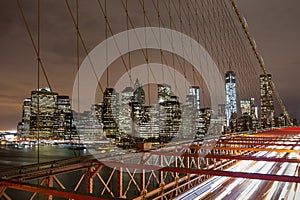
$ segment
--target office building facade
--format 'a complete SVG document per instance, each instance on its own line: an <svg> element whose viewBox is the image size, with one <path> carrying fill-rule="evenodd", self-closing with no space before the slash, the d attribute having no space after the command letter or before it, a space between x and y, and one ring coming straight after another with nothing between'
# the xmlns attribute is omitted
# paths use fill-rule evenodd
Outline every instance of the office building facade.
<svg viewBox="0 0 300 200"><path fill-rule="evenodd" d="M271 74L266 75L260 75L260 84L261 104L261 110L260 119L261 127L264 128L272 127L275 125L274 118L274 103L273 98L271 85L272 83L272 78Z"/></svg>
<svg viewBox="0 0 300 200"><path fill-rule="evenodd" d="M235 113L237 113L237 103L236 84L236 76L234 72L232 71L228 71L226 74L225 78L226 80L225 84L226 94L226 114L227 126L229 126L229 122L232 114Z"/></svg>

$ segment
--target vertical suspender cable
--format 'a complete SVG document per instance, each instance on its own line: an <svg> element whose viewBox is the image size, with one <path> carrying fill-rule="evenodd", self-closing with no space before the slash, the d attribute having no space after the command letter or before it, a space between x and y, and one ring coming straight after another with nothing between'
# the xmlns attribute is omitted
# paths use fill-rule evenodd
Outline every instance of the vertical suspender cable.
<svg viewBox="0 0 300 200"><path fill-rule="evenodd" d="M40 85L40 0L37 0L37 88L39 91ZM41 93L37 92L37 146L37 157L38 169L39 171L40 155L40 138L39 140L40 134L40 94ZM39 192L38 194L38 200L39 198ZM39 182L39 180L36 181Z"/></svg>
<svg viewBox="0 0 300 200"><path fill-rule="evenodd" d="M159 46L160 50L159 48L160 54L160 61L162 69L162 82L165 83L165 76L164 72L163 59L163 53L162 48L161 44L162 46L161 33L161 19L160 12L159 1L161 0L157 0L156 2L157 6L157 14L158 26L160 31L159 32Z"/></svg>
<svg viewBox="0 0 300 200"><path fill-rule="evenodd" d="M31 32L25 16L21 5L19 0L15 0L17 1L17 5L22 18L27 32L30 38L30 40L32 44L34 51L38 60L40 64L39 64L41 69L42 69L43 74L50 89L52 92L52 88L49 80L47 75L41 58L38 54L38 49L36 44L33 38L33 36Z"/></svg>
<svg viewBox="0 0 300 200"><path fill-rule="evenodd" d="M79 27L79 4L78 0L76 0L76 52L77 60L76 58L77 66L77 70L78 86L77 84L78 90L78 121L80 121L80 101L79 103L80 95L79 87L80 81L79 83L80 78L79 71L80 67L79 58ZM73 151L76 158L77 155L74 148ZM80 144L80 134L78 137ZM79 152L79 157L80 155L80 150Z"/></svg>
<svg viewBox="0 0 300 200"><path fill-rule="evenodd" d="M78 103L78 107L77 109L79 114L80 112L80 101L79 103L80 95L80 90L79 92L80 86L79 88L80 84L80 76L79 71L80 67L79 58L80 55L78 54L80 53L79 50L79 9L78 0L76 0L76 52L77 60L76 58L77 66L77 75L78 83L77 87L78 93L77 92Z"/></svg>
<svg viewBox="0 0 300 200"><path fill-rule="evenodd" d="M182 37L183 31L183 24L182 13L181 0L178 0L179 8L179 12L180 28L180 32L182 33L181 36L181 41L180 41L182 45L180 46L182 46L183 56L183 69L184 73L183 71L185 77L187 77L186 74L186 62L185 64L186 60L184 58L185 56L184 51L185 53L184 49L183 38L182 39L183 35ZM185 85L186 91L188 91L186 79L185 80Z"/></svg>
<svg viewBox="0 0 300 200"><path fill-rule="evenodd" d="M37 77L37 88L39 91L40 85L40 0L37 0ZM39 165L40 159L40 139L39 141L40 133L40 95L38 92L37 105L37 140L38 146L37 157L37 161Z"/></svg>
<svg viewBox="0 0 300 200"><path fill-rule="evenodd" d="M30 40L37 58L37 89L39 89L40 85L40 69L42 69L43 74L50 89L51 92L52 90L52 88L45 70L42 60L40 56L40 0L37 0L37 43L35 43L33 36L31 32L26 18L24 14L24 12L19 0L16 0L18 8L25 26L27 32L30 38ZM40 109L40 96L38 93L37 100L37 135L36 135L38 142L37 162L39 163L40 159L39 143L39 139L40 125L39 127L40 115L39 111Z"/></svg>
<svg viewBox="0 0 300 200"><path fill-rule="evenodd" d="M107 26L107 34L108 36L108 32L109 32L119 53L121 59L124 67L125 68L127 73L128 73L128 70L124 56L122 54L119 46L114 35L112 28L109 22L108 18L106 14L107 13L101 3L100 0L97 0L100 10L106 22ZM125 5L123 1L123 0L121 2L123 7L125 7ZM130 80L132 84L132 80L130 76ZM129 22L131 23L130 20ZM108 62L108 57L107 60ZM107 47L106 49L108 49ZM108 56L108 53L107 54Z"/></svg>
<svg viewBox="0 0 300 200"><path fill-rule="evenodd" d="M108 19L107 12L107 0L105 0L104 5L105 19L106 17L105 28L105 40L107 40L108 36L108 21L107 17ZM106 41L106 67L107 67L106 70L107 73L106 74L107 78L106 76L107 79L105 80L107 81L106 86L108 89L109 85L109 67L107 66L108 64L108 42Z"/></svg>
<svg viewBox="0 0 300 200"><path fill-rule="evenodd" d="M130 46L129 31L129 19L128 4L128 0L126 0L125 4L126 20L127 35L128 55L128 65L129 65L128 67L129 73L128 75L130 80L132 79L131 76L131 57ZM132 86L132 81L130 81L129 85Z"/></svg>
<svg viewBox="0 0 300 200"><path fill-rule="evenodd" d="M177 93L177 89L176 76L176 72L175 57L174 53L172 53L172 59L173 73L174 81L175 89L174 87L175 93L175 94ZM171 0L168 1L168 6L166 6L168 10L169 14L169 26L171 30L173 30L172 23L172 19L171 6ZM172 52L174 52L174 46L173 35L173 31L171 33L170 39L171 41L170 40L172 47Z"/></svg>
<svg viewBox="0 0 300 200"><path fill-rule="evenodd" d="M147 87L148 105L150 105L150 84L149 86L150 80L150 70L149 61L148 52L147 37L147 33L145 28L144 34L145 36L145 59L147 67L147 79L148 85ZM146 19L145 1L145 0L142 1L143 18L144 27L146 28L147 26Z"/></svg>
<svg viewBox="0 0 300 200"><path fill-rule="evenodd" d="M193 38L192 37L192 33L191 20L191 13L189 1L186 2L187 6L187 17L189 29L189 37ZM196 85L195 80L195 70L193 65L192 67L192 75L193 83L194 87ZM192 41L190 41L191 57L193 63L194 58L193 55ZM196 34L195 37L197 37Z"/></svg>
<svg viewBox="0 0 300 200"><path fill-rule="evenodd" d="M96 72L95 67L92 61L90 55L89 57L89 52L86 45L82 35L80 31L80 29L78 29L78 34L80 42L82 45L85 55L86 55L91 66L92 71L95 78L98 80L98 78ZM71 17L74 26L76 29L76 20L74 16L69 3L68 0L65 0L65 3L67 7L67 9ZM98 81L97 80L98 87L99 87L102 94L103 94L103 88L100 82Z"/></svg>

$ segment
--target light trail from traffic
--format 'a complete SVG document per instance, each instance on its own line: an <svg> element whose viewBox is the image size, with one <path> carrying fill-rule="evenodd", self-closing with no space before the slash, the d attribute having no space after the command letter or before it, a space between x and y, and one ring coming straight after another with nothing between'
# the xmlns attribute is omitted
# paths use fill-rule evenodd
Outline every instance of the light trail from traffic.
<svg viewBox="0 0 300 200"><path fill-rule="evenodd" d="M201 199L213 199L217 200L226 199L239 199L244 200L264 199L268 200L279 199L300 199L300 189L297 183L292 183L284 182L247 179L243 178L235 178L215 176L202 183L189 191L177 197L176 200ZM299 174L298 170L299 164L295 163L284 163L260 161L242 160L225 171L268 174L284 175L295 176ZM263 151L252 154L253 157L280 158L288 158L299 159L299 154L294 152L295 153L275 152ZM276 148L277 149L289 149L300 150L300 147L286 146L269 146L270 149ZM283 144L288 144L288 142Z"/></svg>

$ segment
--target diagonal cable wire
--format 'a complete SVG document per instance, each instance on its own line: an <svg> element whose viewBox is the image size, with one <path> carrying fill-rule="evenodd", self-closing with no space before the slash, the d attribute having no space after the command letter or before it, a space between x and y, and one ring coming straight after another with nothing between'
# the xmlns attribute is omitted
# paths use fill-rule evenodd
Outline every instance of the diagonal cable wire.
<svg viewBox="0 0 300 200"><path fill-rule="evenodd" d="M66 5L68 9L70 15L75 28L76 28L76 30L78 34L80 41L84 49L85 53L92 68L93 73L96 79L98 80L97 73L96 75L95 67L89 55L89 53L85 43L82 35L78 26L77 25L76 20L70 7L68 0L65 0ZM100 82L98 81L97 80L98 86L100 88L102 95L103 93L103 88Z"/></svg>
<svg viewBox="0 0 300 200"><path fill-rule="evenodd" d="M41 58L39 54L39 51L37 46L35 42L34 41L33 36L31 32L26 18L24 14L24 12L19 0L15 0L17 1L18 8L22 18L28 34L30 38L30 40L34 49L34 51L37 57L37 61L38 61L43 72L43 74L50 89L52 92L52 88L50 82L46 73L44 65Z"/></svg>

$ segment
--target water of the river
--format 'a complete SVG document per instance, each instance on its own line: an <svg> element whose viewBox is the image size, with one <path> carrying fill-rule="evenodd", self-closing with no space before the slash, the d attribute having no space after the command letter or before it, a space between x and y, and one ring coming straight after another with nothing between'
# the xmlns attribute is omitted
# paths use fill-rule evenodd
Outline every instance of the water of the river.
<svg viewBox="0 0 300 200"><path fill-rule="evenodd" d="M30 164L34 164L38 162L38 147L21 148L2 146L0 146L0 169L16 166L21 166ZM45 162L64 159L71 158L73 158L79 155L83 156L88 154L88 151L80 150L73 151L63 146L40 146L39 149L39 161L40 163Z"/></svg>
<svg viewBox="0 0 300 200"><path fill-rule="evenodd" d="M0 169L3 170L7 168L15 167L17 166L21 166L38 163L38 148L36 147L22 148L14 147L0 146ZM63 146L39 146L39 163L70 158L74 158L74 157L87 155L89 151L83 150L74 150L76 151L71 150L67 147ZM30 199L31 193L18 191L7 189L6 193L14 200ZM79 174L73 174L74 177L67 176L65 177L61 177L65 184L73 184L72 177L74 180L78 180ZM34 199L45 199L45 196L41 195L36 195ZM65 198L52 197L56 200L61 200Z"/></svg>

